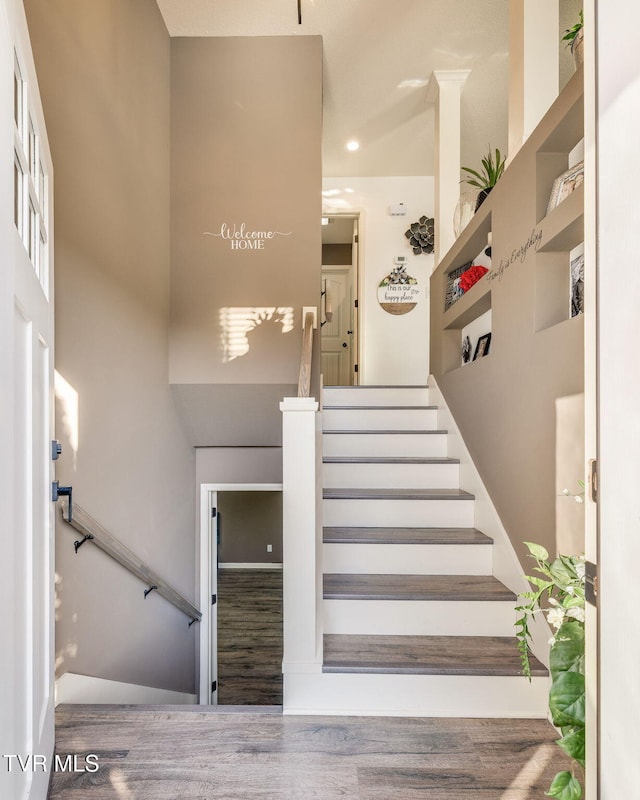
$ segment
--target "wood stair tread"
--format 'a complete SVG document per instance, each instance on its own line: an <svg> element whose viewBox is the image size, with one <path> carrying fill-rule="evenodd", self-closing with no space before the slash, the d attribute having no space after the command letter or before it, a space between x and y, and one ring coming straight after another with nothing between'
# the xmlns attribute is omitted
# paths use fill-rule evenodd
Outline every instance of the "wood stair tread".
<svg viewBox="0 0 640 800"><path fill-rule="evenodd" d="M323 405L323 410L352 410L354 411L373 410L437 410L439 406L431 405L348 405L332 405Z"/></svg>
<svg viewBox="0 0 640 800"><path fill-rule="evenodd" d="M517 649L515 637L372 635L346 635L330 634L324 636L324 659L323 672L428 674L433 675L473 675L496 676L522 675L520 657ZM532 655L530 659L532 676L548 676L548 670Z"/></svg>
<svg viewBox="0 0 640 800"><path fill-rule="evenodd" d="M332 464L392 464L415 465L429 465L442 464L447 465L460 463L459 459L444 457L421 457L417 456L413 457L375 456L331 456L323 458L323 463Z"/></svg>
<svg viewBox="0 0 640 800"><path fill-rule="evenodd" d="M406 385L387 384L383 385L359 385L355 386L345 385L324 385L323 389L347 389L351 390L382 389L421 389L423 390L429 388L428 385Z"/></svg>
<svg viewBox="0 0 640 800"><path fill-rule="evenodd" d="M324 527L323 532L323 541L327 543L364 544L414 544L437 545L491 545L493 540L475 528L414 528L400 527L396 528L388 527Z"/></svg>
<svg viewBox="0 0 640 800"><path fill-rule="evenodd" d="M403 488L385 489L365 488L361 489L343 488L323 488L323 499L361 499L372 500L376 499L397 500L475 500L474 495L460 489L407 489Z"/></svg>
<svg viewBox="0 0 640 800"><path fill-rule="evenodd" d="M323 584L323 599L340 600L398 600L421 601L515 601L516 595L492 575L415 575L393 574L325 574Z"/></svg>
<svg viewBox="0 0 640 800"><path fill-rule="evenodd" d="M408 430L386 429L369 429L365 430L337 429L324 429L323 434L347 434L370 435L374 434L395 435L433 435L435 434L444 435L448 434L448 430L442 429L428 429Z"/></svg>

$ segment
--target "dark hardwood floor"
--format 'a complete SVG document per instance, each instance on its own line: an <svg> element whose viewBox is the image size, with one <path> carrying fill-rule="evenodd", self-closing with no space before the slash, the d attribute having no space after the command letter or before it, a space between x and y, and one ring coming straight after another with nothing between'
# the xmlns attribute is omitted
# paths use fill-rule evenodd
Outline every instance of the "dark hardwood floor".
<svg viewBox="0 0 640 800"><path fill-rule="evenodd" d="M282 612L282 570L254 570L220 569L218 577L218 703L228 705L280 705L282 701L282 667L283 645Z"/></svg>
<svg viewBox="0 0 640 800"><path fill-rule="evenodd" d="M526 720L377 718L373 717L294 717L257 709L224 713L199 706L60 706L56 712L58 754L96 754L99 768L96 772L57 772L52 775L50 800L269 800L541 800L555 772L567 768L567 759L554 743L556 731L545 721ZM83 769L83 757L78 760L78 770Z"/></svg>

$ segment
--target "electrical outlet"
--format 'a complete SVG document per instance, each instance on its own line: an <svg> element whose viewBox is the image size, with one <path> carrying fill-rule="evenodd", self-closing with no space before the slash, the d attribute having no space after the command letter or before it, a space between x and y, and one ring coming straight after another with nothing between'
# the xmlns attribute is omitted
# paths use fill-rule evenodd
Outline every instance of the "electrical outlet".
<svg viewBox="0 0 640 800"><path fill-rule="evenodd" d="M267 544L266 549L267 553L272 553L273 549L273 547L271 544Z"/></svg>

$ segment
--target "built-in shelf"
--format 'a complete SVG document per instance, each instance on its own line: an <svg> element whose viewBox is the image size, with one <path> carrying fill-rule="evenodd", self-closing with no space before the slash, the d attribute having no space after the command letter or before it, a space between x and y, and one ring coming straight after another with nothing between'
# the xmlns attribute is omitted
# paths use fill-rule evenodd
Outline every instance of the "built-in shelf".
<svg viewBox="0 0 640 800"><path fill-rule="evenodd" d="M563 201L546 216L542 222L543 237L538 252L568 251L575 247L584 240L584 184L581 184Z"/></svg>

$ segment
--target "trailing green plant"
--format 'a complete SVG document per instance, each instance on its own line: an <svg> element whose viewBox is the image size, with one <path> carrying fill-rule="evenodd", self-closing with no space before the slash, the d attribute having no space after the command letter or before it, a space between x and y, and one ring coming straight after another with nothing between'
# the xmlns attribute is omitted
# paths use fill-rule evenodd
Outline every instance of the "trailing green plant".
<svg viewBox="0 0 640 800"><path fill-rule="evenodd" d="M462 171L466 172L473 177L463 179L464 182L481 190L485 190L493 188L505 170L506 157L502 157L500 151L496 147L495 154L495 160L491 149L482 159L482 170L480 172L468 167L461 167Z"/></svg>
<svg viewBox="0 0 640 800"><path fill-rule="evenodd" d="M561 40L566 42L568 46L572 46L575 39L579 32L584 26L583 10L580 10L579 15L579 21L573 26L565 30L565 34Z"/></svg>
<svg viewBox="0 0 640 800"><path fill-rule="evenodd" d="M555 633L550 641L550 660L551 686L549 696L549 707L553 723L562 733L557 743L583 770L585 765L585 685L584 662L585 580L585 556L560 556L551 562L546 548L526 541L530 556L536 561L535 576L526 576L532 590L522 593L522 603L516 608L520 615L516 622L516 637L524 675L531 679L531 670L529 661L530 621L536 614L543 613ZM546 794L559 800L581 800L582 786L574 771L558 772Z"/></svg>

